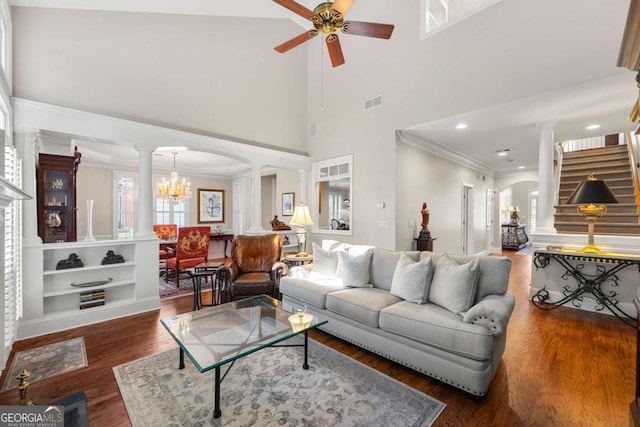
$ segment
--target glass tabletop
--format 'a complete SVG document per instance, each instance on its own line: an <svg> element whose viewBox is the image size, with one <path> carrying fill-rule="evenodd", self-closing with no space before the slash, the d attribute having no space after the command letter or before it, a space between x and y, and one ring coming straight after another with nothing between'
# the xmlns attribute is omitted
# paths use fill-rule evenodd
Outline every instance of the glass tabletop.
<svg viewBox="0 0 640 427"><path fill-rule="evenodd" d="M328 322L309 313L298 311L293 307L282 308L282 301L263 295L245 299L174 316L159 320L188 356L200 372L204 372L254 352L262 348L267 347Z"/></svg>

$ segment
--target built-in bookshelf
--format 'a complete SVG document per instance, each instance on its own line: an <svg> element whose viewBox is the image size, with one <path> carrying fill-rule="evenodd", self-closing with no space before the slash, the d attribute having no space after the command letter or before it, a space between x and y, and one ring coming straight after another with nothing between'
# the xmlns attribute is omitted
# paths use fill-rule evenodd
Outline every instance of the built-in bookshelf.
<svg viewBox="0 0 640 427"><path fill-rule="evenodd" d="M19 338L23 338L149 310L159 308L157 238L148 239L99 241L88 243L77 242L44 244L25 247L24 294L24 316L19 322L18 332ZM81 304L83 296L101 290L101 301L91 306ZM121 262L102 264L109 250L122 257ZM78 261L70 268L57 268L59 263L65 264L72 254Z"/></svg>

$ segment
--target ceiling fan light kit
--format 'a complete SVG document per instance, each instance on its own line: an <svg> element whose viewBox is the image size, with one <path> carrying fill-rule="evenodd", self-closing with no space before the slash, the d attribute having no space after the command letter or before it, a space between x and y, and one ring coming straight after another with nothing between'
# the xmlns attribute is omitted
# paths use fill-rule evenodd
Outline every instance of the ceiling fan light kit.
<svg viewBox="0 0 640 427"><path fill-rule="evenodd" d="M327 35L325 40L333 68L345 63L339 38L336 32L340 31L347 34L386 39L390 38L394 29L394 25L377 23L350 21L344 21L344 16L355 0L336 0L332 2L325 2L320 4L312 11L292 0L273 0L277 3L313 23L315 29L297 36L274 48L277 52L284 53L316 36L321 32Z"/></svg>

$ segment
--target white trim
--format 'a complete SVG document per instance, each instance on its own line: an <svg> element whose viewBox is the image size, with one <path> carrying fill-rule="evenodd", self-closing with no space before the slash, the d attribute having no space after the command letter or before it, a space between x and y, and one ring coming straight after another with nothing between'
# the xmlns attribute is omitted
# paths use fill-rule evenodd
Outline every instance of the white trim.
<svg viewBox="0 0 640 427"><path fill-rule="evenodd" d="M243 165L236 167L207 168L207 175L216 174L237 176L249 170L257 157L267 166L282 169L309 169L311 162L309 155L264 147L256 142L215 135L208 135L182 130L169 128L83 111L13 97L14 119L14 129L44 129L84 137L90 137L106 144L154 149L164 146L176 146L176 141L192 150L220 155L231 158L243 163Z"/></svg>
<svg viewBox="0 0 640 427"><path fill-rule="evenodd" d="M492 170L486 165L477 161L470 157L450 149L434 142L422 139L406 131L398 130L400 131L396 131L397 137L400 141L415 148L417 148L444 159L482 173L491 177L495 177L495 171Z"/></svg>

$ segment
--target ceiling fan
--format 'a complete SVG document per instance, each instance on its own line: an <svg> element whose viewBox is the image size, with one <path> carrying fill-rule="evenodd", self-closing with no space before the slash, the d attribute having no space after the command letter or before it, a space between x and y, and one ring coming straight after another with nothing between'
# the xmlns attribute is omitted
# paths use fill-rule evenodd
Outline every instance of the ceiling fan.
<svg viewBox="0 0 640 427"><path fill-rule="evenodd" d="M344 16L355 0L336 0L332 2L325 2L318 5L313 11L292 0L273 0L278 4L311 21L315 28L299 35L274 48L277 52L284 53L310 39L316 36L321 32L327 34L326 43L328 51L333 67L341 66L345 62L338 36L335 32L339 30L346 34L350 34L385 39L390 39L395 25L353 21L344 21Z"/></svg>

